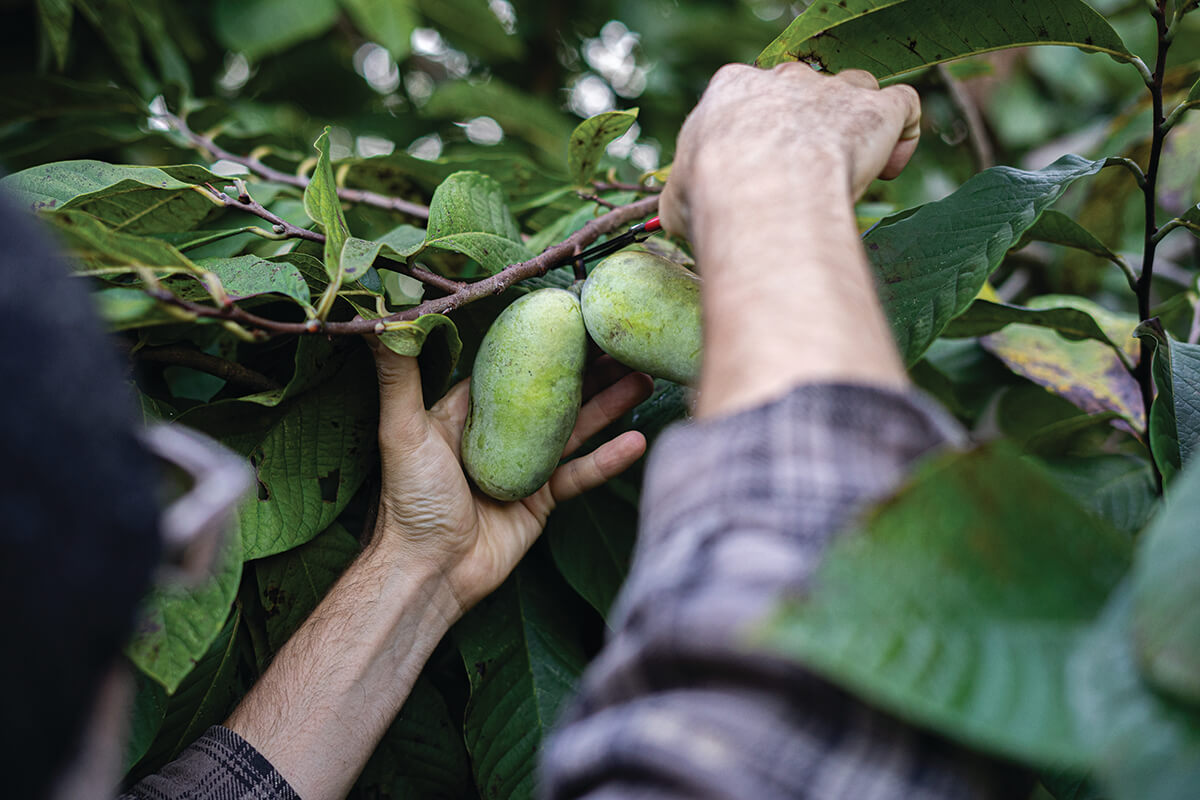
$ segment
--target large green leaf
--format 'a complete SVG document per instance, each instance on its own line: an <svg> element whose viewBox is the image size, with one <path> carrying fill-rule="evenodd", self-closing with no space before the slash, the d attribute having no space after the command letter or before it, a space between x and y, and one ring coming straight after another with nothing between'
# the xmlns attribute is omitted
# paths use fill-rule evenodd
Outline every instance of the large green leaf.
<svg viewBox="0 0 1200 800"><path fill-rule="evenodd" d="M220 280L228 295L235 300L265 294L280 294L291 298L302 306L308 306L311 298L309 286L295 265L285 260L271 261L250 254L236 257L204 259L196 262L198 267L213 272Z"/></svg>
<svg viewBox="0 0 1200 800"><path fill-rule="evenodd" d="M346 241L341 251L340 262L345 280L359 280L370 268L381 255L402 262L420 250L424 244L426 232L414 226L402 225L375 241L366 240L351 236Z"/></svg>
<svg viewBox="0 0 1200 800"><path fill-rule="evenodd" d="M571 134L568 145L568 169L572 180L579 185L585 185L590 181L596 170L608 144L626 133L636 120L638 109L606 112L589 118L580 123Z"/></svg>
<svg viewBox="0 0 1200 800"><path fill-rule="evenodd" d="M1113 342L1100 325L1089 313L1081 309L1068 306L1052 307L1046 304L1046 298L1041 298L1041 305L1036 308L1019 306L976 299L964 313L950 321L941 336L948 338L977 337L993 333L1012 324L1019 324L1047 328L1072 341L1093 340L1107 345L1115 351L1124 354L1123 346Z"/></svg>
<svg viewBox="0 0 1200 800"><path fill-rule="evenodd" d="M1049 479L1005 446L997 445L967 453L948 456L922 467L910 485L869 515L861 530L835 540L804 598L785 606L765 631L766 642L893 713L974 745L1040 764L1086 765L1089 752L1069 708L1066 666L1070 653L1128 567L1129 540L1084 512Z"/></svg>
<svg viewBox="0 0 1200 800"><path fill-rule="evenodd" d="M190 411L181 418L188 424L200 428L249 459L257 478L257 496L248 499L239 509L245 558L260 558L291 549L309 541L333 522L357 489L373 463L376 434L376 385L371 361L364 348L353 351L338 371L317 387L270 408L244 402L220 403Z"/></svg>
<svg viewBox="0 0 1200 800"><path fill-rule="evenodd" d="M132 638L126 648L127 655L142 672L164 686L168 693L174 693L223 630L242 574L243 562L243 544L238 525L233 525L221 547L211 577L195 587L186 587L175 584L165 584L154 588L143 603Z"/></svg>
<svg viewBox="0 0 1200 800"><path fill-rule="evenodd" d="M362 773L359 785L376 788L385 797L394 800L458 800L475 796L471 778L470 765L464 745L461 727L452 717L445 700L429 679L423 675L418 678L397 717L385 733Z"/></svg>
<svg viewBox="0 0 1200 800"><path fill-rule="evenodd" d="M417 15L409 0L340 0L358 29L369 40L377 42L384 46L396 61L401 61L408 56L411 48L410 42L412 33L417 24Z"/></svg>
<svg viewBox="0 0 1200 800"><path fill-rule="evenodd" d="M587 661L577 636L578 624L568 617L562 599L527 558L500 588L471 611L455 627L454 636L471 681L471 697L466 710L465 733L477 785L484 797L509 798L532 798L534 794L534 772L541 743L548 734Z"/></svg>
<svg viewBox="0 0 1200 800"><path fill-rule="evenodd" d="M87 272L117 274L134 272L136 267L147 267L160 274L181 273L200 273L195 264L167 242L158 239L114 231L98 219L80 211L64 211L47 217L71 252L84 266Z"/></svg>
<svg viewBox="0 0 1200 800"><path fill-rule="evenodd" d="M1154 511L1158 498L1156 479L1148 460L1134 456L1115 454L1104 454L1088 457L1071 456L1040 459L1042 464L1058 482L1081 506L1090 510L1119 530L1132 535L1140 531ZM1081 424L1092 417L1076 417Z"/></svg>
<svg viewBox="0 0 1200 800"><path fill-rule="evenodd" d="M135 683L134 699L130 709L128 738L125 744L124 769L127 773L147 754L163 724L167 705L167 695L162 685L135 669L134 674Z"/></svg>
<svg viewBox="0 0 1200 800"><path fill-rule="evenodd" d="M757 57L758 67L769 67L788 61L803 61L830 72L863 68L881 79L958 58L1001 49L1034 45L1070 45L1088 51L1105 53L1122 62L1133 58L1121 39L1104 18L1082 0L977 0L968 4L955 0L845 0L814 3Z"/></svg>
<svg viewBox="0 0 1200 800"><path fill-rule="evenodd" d="M152 747L145 757L145 766L155 769L173 759L211 726L222 723L246 689L238 675L239 639L241 612L235 610L212 645L168 700L164 720Z"/></svg>
<svg viewBox="0 0 1200 800"><path fill-rule="evenodd" d="M438 188L432 197L425 246L462 253L474 259L490 273L498 272L508 265L527 260L533 256L520 241L519 227L505 203L505 192L495 180L479 172L463 171L449 176Z"/></svg>
<svg viewBox="0 0 1200 800"><path fill-rule="evenodd" d="M1117 591L1098 622L1080 644L1069 665L1069 684L1073 711L1090 750L1092 766L1107 797L1117 800L1192 800L1200 783L1200 712L1152 689L1141 677L1135 647L1130 593L1125 585Z"/></svg>
<svg viewBox="0 0 1200 800"><path fill-rule="evenodd" d="M1073 403L1088 413L1116 412L1138 431L1145 429L1145 417L1139 385L1125 365L1126 361L1135 362L1138 356L1137 341L1131 336L1138 323L1135 316L1112 312L1093 302L1077 296L1051 295L1031 299L1027 304L1034 309L1071 307L1087 314L1099 325L1111 343L1120 343L1124 346L1125 361L1118 357L1112 346L1089 340L1069 341L1053 330L1026 324L1014 324L981 339L983 346L1015 372Z"/></svg>
<svg viewBox="0 0 1200 800"><path fill-rule="evenodd" d="M1158 392L1152 404L1149 423L1152 447L1156 461L1164 476L1168 480L1189 463L1193 454L1200 443L1200 346L1172 340L1157 320L1150 320L1138 326L1136 334L1155 343L1153 374Z"/></svg>
<svg viewBox="0 0 1200 800"><path fill-rule="evenodd" d="M947 198L924 206L902 218L876 226L863 237L870 261L878 274L881 298L900 349L907 364L915 363L952 318L964 311L977 296L985 281L1024 232L1076 180L1096 173L1105 163L1068 155L1042 170L1030 172L1007 167L992 168L973 177Z"/></svg>
<svg viewBox="0 0 1200 800"><path fill-rule="evenodd" d="M254 565L260 600L266 616L266 628L270 649L276 653L311 613L344 570L360 550L358 540L337 523L335 523L317 537L298 547L262 560Z"/></svg>
<svg viewBox="0 0 1200 800"><path fill-rule="evenodd" d="M189 165L161 167L121 166L93 160L75 160L38 165L0 179L0 190L10 194L17 203L38 211L81 210L104 221L110 228L124 233L141 234L172 232L186 230L200 222L216 210L212 202L192 187L209 183L218 186L224 179L199 166Z"/></svg>
<svg viewBox="0 0 1200 800"><path fill-rule="evenodd" d="M1034 226L1027 230L1022 238L1022 242L1037 241L1068 247L1084 251L1106 260L1115 260L1118 256L1091 232L1069 216L1052 208L1043 213Z"/></svg>
<svg viewBox="0 0 1200 800"><path fill-rule="evenodd" d="M338 13L338 0L218 0L212 7L214 33L224 46L253 60L277 53L322 34L335 23Z"/></svg>
<svg viewBox="0 0 1200 800"><path fill-rule="evenodd" d="M1132 577L1134 635L1139 664L1151 683L1193 704L1200 704L1200 579L1200 539L1196 522L1200 509L1200 462L1187 467L1173 485L1162 508L1140 540Z"/></svg>
<svg viewBox="0 0 1200 800"><path fill-rule="evenodd" d="M308 216L323 228L326 238L324 246L324 262L331 281L341 282L341 255L343 247L350 235L337 193L337 186L331 166L329 152L329 129L326 128L314 145L319 154L311 179L304 192L304 209Z"/></svg>
<svg viewBox="0 0 1200 800"><path fill-rule="evenodd" d="M630 497L614 490L610 483L583 494L558 506L551 515L544 532L559 572L574 589L603 616L607 615L628 571L631 556L636 538L638 514L636 504Z"/></svg>

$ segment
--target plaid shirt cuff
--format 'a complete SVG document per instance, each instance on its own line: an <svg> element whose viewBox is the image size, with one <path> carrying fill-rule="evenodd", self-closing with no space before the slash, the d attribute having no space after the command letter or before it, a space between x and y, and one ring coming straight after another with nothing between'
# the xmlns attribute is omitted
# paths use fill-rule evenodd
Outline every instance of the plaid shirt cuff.
<svg viewBox="0 0 1200 800"><path fill-rule="evenodd" d="M300 800L298 796L287 782L257 750L234 732L221 726L213 726L158 773L144 779L121 796L119 800Z"/></svg>

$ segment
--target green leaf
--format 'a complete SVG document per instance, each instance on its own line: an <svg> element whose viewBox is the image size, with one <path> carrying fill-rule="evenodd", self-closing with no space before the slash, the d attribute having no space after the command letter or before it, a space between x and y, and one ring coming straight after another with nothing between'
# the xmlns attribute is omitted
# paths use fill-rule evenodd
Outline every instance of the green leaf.
<svg viewBox="0 0 1200 800"><path fill-rule="evenodd" d="M403 262L416 253L424 246L426 231L412 225L401 225L373 242L350 236L341 250L340 262L345 280L359 280L370 268L378 257L382 256Z"/></svg>
<svg viewBox="0 0 1200 800"><path fill-rule="evenodd" d="M145 757L146 766L155 768L172 760L185 748L196 740L210 727L223 722L245 690L238 675L238 635L241 624L241 611L235 609L212 645L168 700L164 721L151 749Z"/></svg>
<svg viewBox="0 0 1200 800"><path fill-rule="evenodd" d="M261 558L291 549L310 540L333 523L360 485L373 463L376 432L376 382L369 354L361 347L355 349L336 373L315 388L269 409L247 401L221 403L195 409L180 418L218 439L236 452L248 457L257 477L257 494L238 508L246 559Z"/></svg>
<svg viewBox="0 0 1200 800"><path fill-rule="evenodd" d="M1086 765L1089 753L1068 702L1067 659L1128 566L1129 540L1084 512L1051 481L1003 444L943 457L920 468L910 484L870 514L860 530L834 541L803 599L787 604L765 630L765 642L886 710L971 745L1037 764Z"/></svg>
<svg viewBox="0 0 1200 800"><path fill-rule="evenodd" d="M638 112L637 108L624 111L614 111L602 113L586 119L577 126L571 135L568 146L568 167L571 178L577 185L588 185L596 170L608 144L626 133L636 120Z"/></svg>
<svg viewBox="0 0 1200 800"><path fill-rule="evenodd" d="M359 31L365 38L383 45L398 63L409 55L411 36L418 23L416 12L407 0L340 0Z"/></svg>
<svg viewBox="0 0 1200 800"><path fill-rule="evenodd" d="M1068 400L1088 413L1117 412L1139 432L1146 426L1139 385L1110 346L1096 341L1068 341L1050 329L1015 323L980 340L983 346L1016 373ZM1081 310L1094 319L1111 342L1124 342L1127 361L1136 362L1138 342L1130 337L1138 323L1135 316L1111 312L1092 302L1072 295L1050 295L1029 300L1031 308L1068 306Z"/></svg>
<svg viewBox="0 0 1200 800"><path fill-rule="evenodd" d="M485 0L416 0L420 11L457 45L473 54L490 61L520 59L525 51L521 38L508 34Z"/></svg>
<svg viewBox="0 0 1200 800"><path fill-rule="evenodd" d="M1041 459L1040 463L1081 506L1091 511L1119 530L1131 535L1140 531L1154 511L1158 498L1156 479L1148 460L1134 456L1117 454L1103 454L1089 457L1058 457ZM1087 416L1079 418L1080 423L1093 418Z"/></svg>
<svg viewBox="0 0 1200 800"><path fill-rule="evenodd" d="M385 733L362 773L359 785L377 787L383 792L383 797L428 800L456 800L476 796L471 779L470 765L464 745L460 723L453 719L445 700L428 678L423 675L418 678L397 717Z"/></svg>
<svg viewBox="0 0 1200 800"><path fill-rule="evenodd" d="M307 215L322 227L326 236L324 247L324 261L329 278L341 285L340 259L343 247L350 235L337 193L337 187L331 165L329 153L329 129L327 126L314 145L319 155L310 180L304 192L304 208Z"/></svg>
<svg viewBox="0 0 1200 800"><path fill-rule="evenodd" d="M1026 231L1017 248L1030 241L1044 242L1072 248L1084 251L1106 260L1113 261L1120 258L1092 233L1069 216L1053 209L1049 209L1042 214L1034 225Z"/></svg>
<svg viewBox="0 0 1200 800"><path fill-rule="evenodd" d="M229 49L243 54L253 62L319 36L333 26L338 16L338 0L217 0L213 7L213 30L220 42Z"/></svg>
<svg viewBox="0 0 1200 800"><path fill-rule="evenodd" d="M163 724L167 705L167 695L162 685L151 679L136 669L134 673L135 684L134 697L130 712L128 739L125 744L124 771L128 772L146 755Z"/></svg>
<svg viewBox="0 0 1200 800"><path fill-rule="evenodd" d="M803 61L829 72L863 68L881 79L962 57L1002 49L1035 45L1071 45L1086 51L1106 53L1118 61L1131 61L1133 56L1106 20L1081 0L1056 0L1047 3L1028 0L979 0L970 4L951 0L846 0L836 3L814 3L757 57L756 65L768 68L787 61Z"/></svg>
<svg viewBox="0 0 1200 800"><path fill-rule="evenodd" d="M1200 538L1197 534L1196 518L1200 510L1200 463L1186 468L1172 486L1162 508L1139 541L1132 578L1134 638L1140 667L1147 679L1157 687L1192 704L1200 703L1200 580Z"/></svg>
<svg viewBox="0 0 1200 800"><path fill-rule="evenodd" d="M1169 337L1156 318L1143 323L1135 331L1136 335L1155 343L1153 367L1154 381L1158 391L1151 408L1149 433L1153 451L1160 470L1168 481L1190 462L1200 442L1200 346L1176 341Z"/></svg>
<svg viewBox="0 0 1200 800"><path fill-rule="evenodd" d="M244 255L231 258L204 259L196 262L197 266L217 275L229 296L235 300L266 294L280 294L291 298L302 306L308 306L311 300L309 287L297 267L286 260L272 261L252 255Z"/></svg>
<svg viewBox="0 0 1200 800"><path fill-rule="evenodd" d="M1075 180L1097 173L1105 163L1067 155L1042 170L1032 172L1006 167L991 168L973 177L947 198L924 206L890 223L881 223L863 237L869 258L877 273L881 299L891 321L893 332L907 365L915 363L952 318L964 311L977 296L985 281L1024 232Z"/></svg>
<svg viewBox="0 0 1200 800"><path fill-rule="evenodd" d="M636 504L606 483L558 506L550 516L543 535L547 540L555 563L561 575L593 608L606 618L627 573L637 531L638 512Z"/></svg>
<svg viewBox="0 0 1200 800"><path fill-rule="evenodd" d="M140 289L126 288L111 288L92 293L92 299L96 304L98 312L112 330L119 331L132 328L175 323L180 320L170 314L153 298Z"/></svg>
<svg viewBox="0 0 1200 800"><path fill-rule="evenodd" d="M1135 651L1130 592L1127 585L1118 591L1070 660L1069 685L1073 710L1091 752L1091 763L1101 786L1113 800L1191 800L1200 781L1200 713L1154 690L1142 680Z"/></svg>
<svg viewBox="0 0 1200 800"><path fill-rule="evenodd" d="M129 79L143 97L148 99L154 92L155 82L145 67L141 56L140 33L131 0L72 0L78 11L93 26Z"/></svg>
<svg viewBox="0 0 1200 800"><path fill-rule="evenodd" d="M471 681L471 696L466 709L465 734L477 786L484 797L533 798L534 772L541 743L551 730L587 661L577 636L577 623L568 617L562 599L526 559L500 588L465 615L454 629L454 636Z"/></svg>
<svg viewBox="0 0 1200 800"><path fill-rule="evenodd" d="M71 0L37 0L37 8L40 24L55 57L56 66L59 71L64 70L69 52L71 26L73 21L74 9Z"/></svg>
<svg viewBox="0 0 1200 800"><path fill-rule="evenodd" d="M255 567L259 597L266 615L266 629L271 650L276 653L312 612L330 588L360 550L359 541L337 522L316 537L298 547L262 560Z"/></svg>
<svg viewBox="0 0 1200 800"><path fill-rule="evenodd" d="M426 236L426 246L461 253L475 260L492 275L511 264L522 262L532 257L520 240L520 232L516 222L506 205L504 191L496 181L478 172L465 171L451 174L435 191L430 206L430 215Z"/></svg>
<svg viewBox="0 0 1200 800"><path fill-rule="evenodd" d="M941 335L946 338L963 338L983 336L1000 330L1011 324L1018 324L1051 329L1071 341L1092 340L1105 344L1118 354L1124 355L1126 349L1111 340L1104 330L1087 311L1065 305L1053 308L1044 296L1038 299L1039 307L1025 307L976 299L964 313L951 320ZM1073 302L1076 298L1064 295L1064 302Z"/></svg>
<svg viewBox="0 0 1200 800"><path fill-rule="evenodd" d="M164 686L170 695L175 692L200 659L222 632L241 578L243 566L243 543L239 527L234 524L222 544L210 578L191 588L170 584L155 587L143 602L132 638L126 647L126 654L141 671Z"/></svg>
<svg viewBox="0 0 1200 800"><path fill-rule="evenodd" d="M212 202L192 187L209 183L218 186L224 179L198 166L188 165L165 167L120 166L92 160L77 160L50 163L30 168L0 179L0 189L10 195L17 203L38 211L80 210L103 221L114 230L131 234L167 233L189 229L217 210Z"/></svg>
<svg viewBox="0 0 1200 800"><path fill-rule="evenodd" d="M454 324L449 318L441 314L425 314L415 320L389 324L389 329L378 336L381 342L391 350L401 355L408 356L420 355L428 337L435 332L441 333L444 337L452 370L462 350L462 344Z"/></svg>

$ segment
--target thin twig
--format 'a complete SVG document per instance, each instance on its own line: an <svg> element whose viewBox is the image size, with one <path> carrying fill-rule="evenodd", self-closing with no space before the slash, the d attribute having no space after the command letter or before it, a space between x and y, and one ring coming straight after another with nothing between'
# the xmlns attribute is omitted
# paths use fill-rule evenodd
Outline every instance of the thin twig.
<svg viewBox="0 0 1200 800"><path fill-rule="evenodd" d="M229 361L201 351L181 346L164 346L137 350L131 355L140 361L187 367L222 379L234 386L257 392L270 391L281 388L277 382L258 372L238 363Z"/></svg>
<svg viewBox="0 0 1200 800"><path fill-rule="evenodd" d="M208 137L193 131L181 117L168 112L160 116L196 147L207 152L216 159L240 164L261 177L303 189L307 187L309 178L280 171L265 164L255 156L241 156L224 149ZM360 189L337 188L337 196L347 202L360 203L403 213L424 220L429 219L429 208L421 204Z"/></svg>
<svg viewBox="0 0 1200 800"><path fill-rule="evenodd" d="M994 149L988 136L984 120L977 105L945 65L937 66L939 76L946 87L953 104L962 117L967 127L968 139L978 172L994 166Z"/></svg>
<svg viewBox="0 0 1200 800"><path fill-rule="evenodd" d="M618 207L617 205L600 197L596 194L591 194L583 192L578 192L577 194L580 199L592 202L609 209L614 209Z"/></svg>
<svg viewBox="0 0 1200 800"><path fill-rule="evenodd" d="M219 308L181 299L161 287L150 287L145 290L161 302L174 306L196 316L236 322L258 332L264 337L281 334L325 333L331 335L358 335L385 332L388 324L410 321L427 314L444 314L481 299L500 294L519 281L542 275L555 267L571 262L579 251L601 237L633 222L652 215L657 211L659 198L654 195L618 208L592 220L561 242L548 248L530 260L511 265L491 276L475 282L461 284L459 289L445 296L428 300L406 310L375 320L358 319L344 322L331 322L312 319L302 322L282 322L261 317L235 305Z"/></svg>
<svg viewBox="0 0 1200 800"><path fill-rule="evenodd" d="M615 191L634 192L642 194L656 194L661 193L663 187L617 182L605 182L597 181L592 184L597 192Z"/></svg>

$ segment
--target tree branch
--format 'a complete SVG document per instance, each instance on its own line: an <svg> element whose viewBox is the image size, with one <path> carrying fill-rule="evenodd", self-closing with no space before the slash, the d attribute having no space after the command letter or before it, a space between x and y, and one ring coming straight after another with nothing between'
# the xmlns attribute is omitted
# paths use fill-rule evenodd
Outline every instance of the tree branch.
<svg viewBox="0 0 1200 800"><path fill-rule="evenodd" d="M173 127L194 146L209 153L213 158L240 164L261 177L303 189L307 187L310 178L291 174L272 168L253 156L241 156L230 152L219 146L210 138L194 132L180 116L167 112L159 116ZM343 188L337 188L337 194L340 199L354 203L361 203L402 213L425 220L429 219L429 208L421 204L364 190Z"/></svg>
<svg viewBox="0 0 1200 800"><path fill-rule="evenodd" d="M281 388L277 382L258 372L244 366L198 350L181 346L165 346L139 349L130 355L140 361L187 367L222 379L235 386L255 392L271 391Z"/></svg>
<svg viewBox="0 0 1200 800"><path fill-rule="evenodd" d="M379 319L372 320L358 319L345 322L324 322L313 318L301 323L282 322L263 318L234 305L220 308L184 300L161 288L148 287L146 291L161 302L178 307L195 316L236 322L259 332L264 336L284 334L325 333L331 335L358 335L384 332L388 323L411 321L426 314L444 314L481 299L501 293L519 281L542 275L556 267L573 261L577 253L605 235L657 212L659 197L650 196L613 210L590 221L579 230L530 260L511 265L491 276L472 283L457 283L458 288L446 296L427 300L416 306Z"/></svg>

